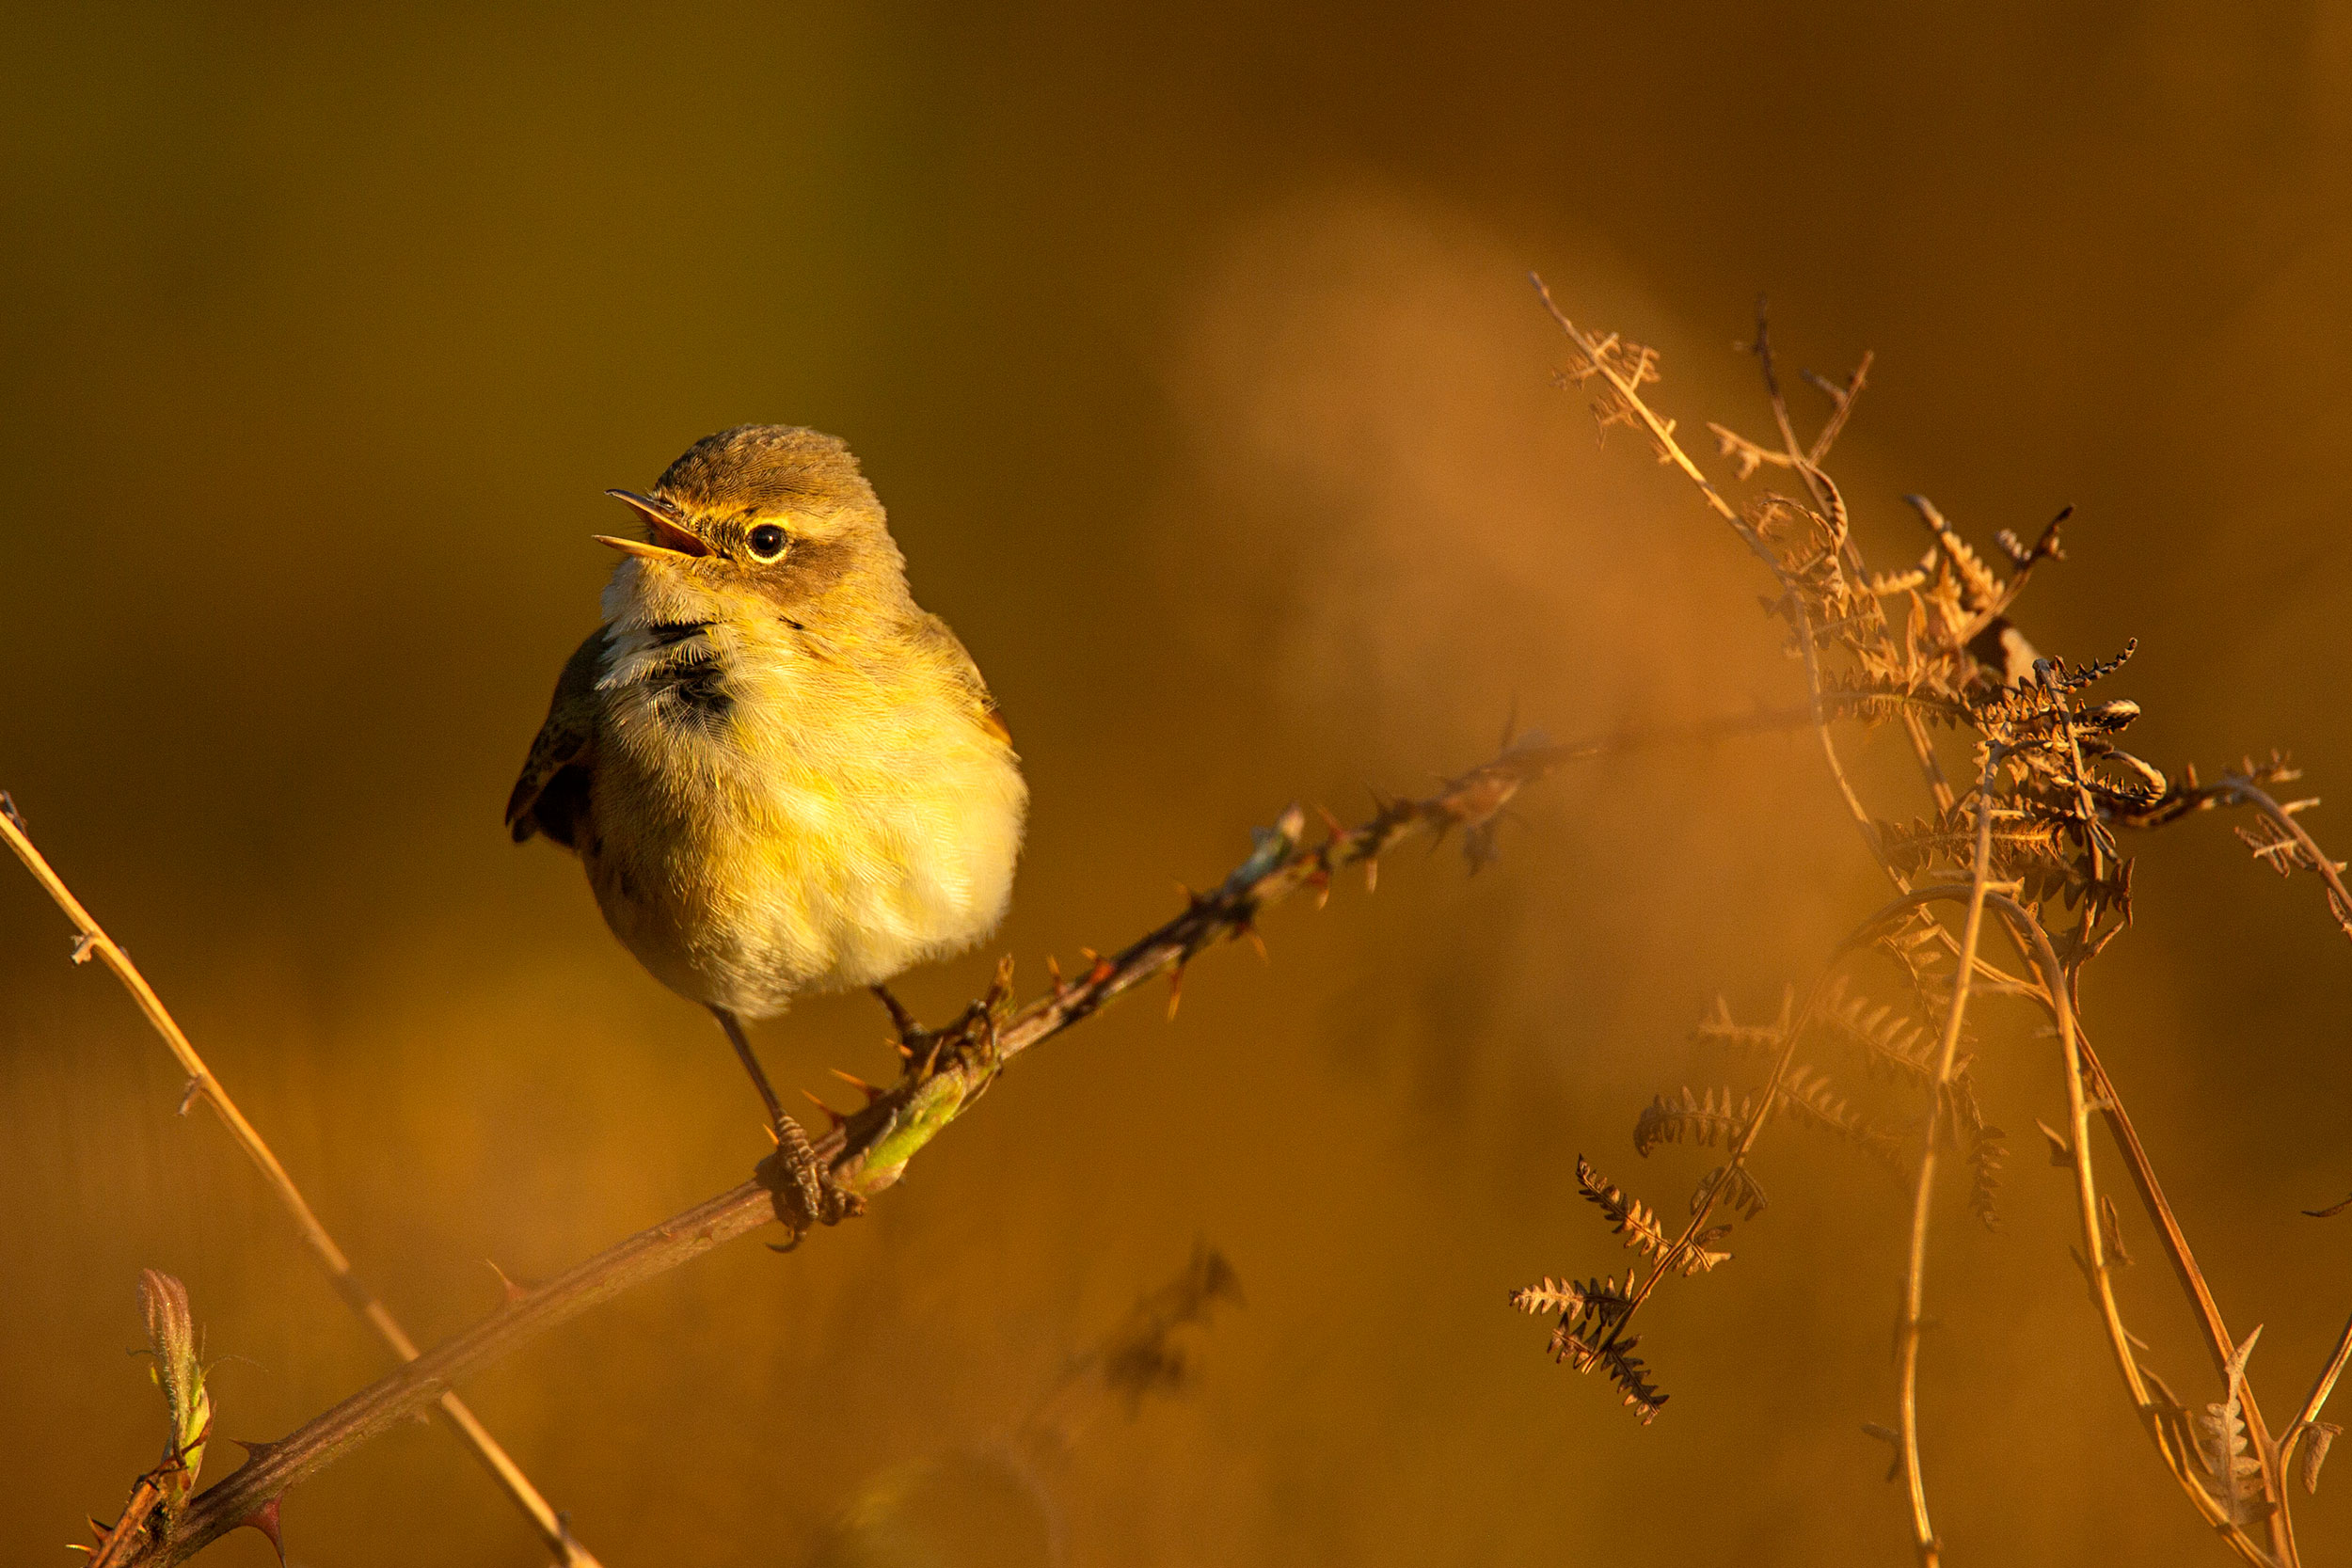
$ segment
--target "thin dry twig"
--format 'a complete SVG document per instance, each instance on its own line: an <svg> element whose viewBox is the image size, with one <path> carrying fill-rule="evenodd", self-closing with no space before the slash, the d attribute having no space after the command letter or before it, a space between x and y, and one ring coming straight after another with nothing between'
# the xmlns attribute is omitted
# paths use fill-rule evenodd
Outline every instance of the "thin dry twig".
<svg viewBox="0 0 2352 1568"><path fill-rule="evenodd" d="M1836 750L1825 702L1815 631L1798 585L1760 531L1721 494L1675 438L1675 423L1659 416L1640 394L1640 386L1656 378L1654 354L1622 343L1614 333L1597 337L1579 328L1558 307L1539 275L1529 274L1541 303L1569 341L1576 354L1565 375L1577 384L1597 376L1607 388L1606 403L1597 409L1604 429L1613 422L1636 425L1649 436L1661 463L1674 466L1696 486L1704 499L1776 579L1781 588L1780 610L1790 622L1805 666L1809 714L1830 772L1873 856L1879 853L1872 819L1849 780Z"/></svg>
<svg viewBox="0 0 2352 1568"><path fill-rule="evenodd" d="M217 1080L127 953L106 934L31 841L10 799L0 793L0 836L65 915L77 933L72 958L77 965L97 958L123 986L189 1078L180 1105L183 1114L199 1101L211 1108L292 1219L298 1234L341 1297L404 1363L417 1360L419 1349L387 1307L356 1275L345 1253L326 1230L275 1154ZM597 1568L597 1560L572 1537L567 1524L458 1396L448 1392L435 1402L443 1419L532 1524L558 1560L576 1568Z"/></svg>
<svg viewBox="0 0 2352 1568"><path fill-rule="evenodd" d="M2317 1471L2336 1429L2318 1419L2352 1354L2352 1318L2347 1320L2327 1362L2322 1368L2297 1417L2278 1445L2279 1463L2282 1467L2289 1462L2298 1443L2307 1445L2304 1473L2308 1491L2315 1491Z"/></svg>
<svg viewBox="0 0 2352 1568"><path fill-rule="evenodd" d="M1940 1124L1955 1071L1990 879L1995 772L2005 753L1998 744L1987 741L1978 786L1978 837L1973 858L1958 965L1937 1053L1929 1123L1915 1181L1909 1251L1898 1335L1899 1370L1899 1449L1914 1516L1916 1547L1925 1568L1936 1568L1942 1547L1930 1515L1917 1433L1917 1375L1924 1305L1925 1273Z"/></svg>
<svg viewBox="0 0 2352 1568"><path fill-rule="evenodd" d="M2011 937L2044 979L2047 1006L2058 1028L2064 1061L2070 1119L2071 1162L2076 1192L2083 1264L2113 1357L2161 1458L2192 1501L2249 1562L2270 1562L2270 1556L2244 1531L2239 1521L2197 1481L2196 1456L2185 1449L2177 1428L2166 1419L2165 1407L2153 1399L2137 1362L2132 1337L2122 1323L2107 1260L2090 1138L2090 1099L2084 1088L2089 1076L2063 969L2047 933L2026 909L2004 896L1989 900L2001 914ZM2285 1560L2293 1560L2292 1537L2288 1537Z"/></svg>

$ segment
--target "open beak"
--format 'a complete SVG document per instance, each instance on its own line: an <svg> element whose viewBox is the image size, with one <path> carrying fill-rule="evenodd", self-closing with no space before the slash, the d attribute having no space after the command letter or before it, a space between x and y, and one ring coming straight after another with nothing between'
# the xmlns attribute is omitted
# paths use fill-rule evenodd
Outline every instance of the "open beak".
<svg viewBox="0 0 2352 1568"><path fill-rule="evenodd" d="M594 535L597 542L628 554L650 559L681 559L704 557L709 553L703 542L674 520L668 509L656 500L625 490L612 489L606 493L632 506L646 518L653 535L651 542L607 535Z"/></svg>

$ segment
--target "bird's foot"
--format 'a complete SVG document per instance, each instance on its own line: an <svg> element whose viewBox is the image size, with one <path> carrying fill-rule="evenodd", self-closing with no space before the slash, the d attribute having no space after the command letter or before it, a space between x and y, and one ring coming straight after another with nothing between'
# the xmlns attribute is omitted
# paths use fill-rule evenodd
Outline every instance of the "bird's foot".
<svg viewBox="0 0 2352 1568"><path fill-rule="evenodd" d="M790 1233L788 1242L773 1250L792 1251L817 1224L831 1226L864 1212L864 1198L841 1186L834 1180L830 1164L820 1156L799 1123L789 1116L779 1116L772 1129L777 1149L759 1164L758 1178L771 1193L777 1218Z"/></svg>
<svg viewBox="0 0 2352 1568"><path fill-rule="evenodd" d="M925 1028L885 985L876 985L869 988L890 1014L904 1074L918 1081L928 1078L940 1060L943 1049L958 1037L963 1020L941 1029Z"/></svg>
<svg viewBox="0 0 2352 1568"><path fill-rule="evenodd" d="M925 1029L911 1012L885 985L877 984L869 988L890 1015L894 1031L901 1047L920 1048L934 1033Z"/></svg>

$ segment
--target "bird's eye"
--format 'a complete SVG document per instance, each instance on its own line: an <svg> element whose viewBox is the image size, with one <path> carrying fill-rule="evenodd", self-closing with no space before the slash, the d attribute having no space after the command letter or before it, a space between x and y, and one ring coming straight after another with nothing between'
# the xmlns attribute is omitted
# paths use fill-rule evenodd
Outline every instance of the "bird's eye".
<svg viewBox="0 0 2352 1568"><path fill-rule="evenodd" d="M749 535L748 544L751 554L755 561L765 563L774 562L784 554L787 544L786 531L777 525L766 524L754 529Z"/></svg>

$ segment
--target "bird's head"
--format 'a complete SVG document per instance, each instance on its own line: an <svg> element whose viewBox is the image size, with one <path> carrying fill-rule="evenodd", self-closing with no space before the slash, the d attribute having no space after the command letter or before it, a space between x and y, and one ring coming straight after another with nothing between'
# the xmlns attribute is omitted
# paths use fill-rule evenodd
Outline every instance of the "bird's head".
<svg viewBox="0 0 2352 1568"><path fill-rule="evenodd" d="M708 619L724 612L788 615L838 600L874 601L905 594L902 557L888 531L882 508L847 445L833 436L791 426L741 426L705 437L670 465L647 495L617 489L607 492L637 511L644 527L644 538L596 537L628 557L614 575L612 594L662 619Z"/></svg>

